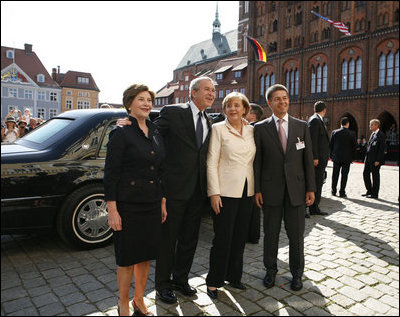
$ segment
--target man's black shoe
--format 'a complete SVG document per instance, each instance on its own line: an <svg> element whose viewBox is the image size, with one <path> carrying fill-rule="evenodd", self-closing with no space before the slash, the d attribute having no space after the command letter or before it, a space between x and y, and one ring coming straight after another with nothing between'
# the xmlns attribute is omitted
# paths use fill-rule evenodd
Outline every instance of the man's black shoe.
<svg viewBox="0 0 400 317"><path fill-rule="evenodd" d="M218 297L218 289L212 290L210 290L207 286L207 294L210 298L215 299L219 298Z"/></svg>
<svg viewBox="0 0 400 317"><path fill-rule="evenodd" d="M192 296L197 293L197 290L189 285L190 284L173 284L173 288L181 293L186 296Z"/></svg>
<svg viewBox="0 0 400 317"><path fill-rule="evenodd" d="M163 289L161 290L157 290L156 294L157 294L160 299L165 303L169 304L173 304L177 302L177 300L176 296L172 290L170 289Z"/></svg>
<svg viewBox="0 0 400 317"><path fill-rule="evenodd" d="M347 198L347 197L346 193L340 193L339 197L343 198Z"/></svg>
<svg viewBox="0 0 400 317"><path fill-rule="evenodd" d="M365 197L367 197L365 196L371 195L368 191L367 193L360 195Z"/></svg>
<svg viewBox="0 0 400 317"><path fill-rule="evenodd" d="M275 282L275 274L270 274L268 272L264 278L263 283L266 288L270 288L274 286Z"/></svg>
<svg viewBox="0 0 400 317"><path fill-rule="evenodd" d="M305 218L310 218L310 214L311 213L307 212L306 211Z"/></svg>
<svg viewBox="0 0 400 317"><path fill-rule="evenodd" d="M332 190L331 192L333 196L336 196L336 191L334 191Z"/></svg>
<svg viewBox="0 0 400 317"><path fill-rule="evenodd" d="M230 286L237 289L244 290L247 288L240 282L230 282L229 285Z"/></svg>
<svg viewBox="0 0 400 317"><path fill-rule="evenodd" d="M302 289L303 285L301 279L301 278L296 277L295 279L295 276L292 280L291 285L291 289L295 291L298 291Z"/></svg>
<svg viewBox="0 0 400 317"><path fill-rule="evenodd" d="M367 195L366 198L371 198L378 199L378 196L376 195Z"/></svg>
<svg viewBox="0 0 400 317"><path fill-rule="evenodd" d="M326 212L324 212L318 209L318 210L311 212L310 211L310 215L328 215L328 213Z"/></svg>

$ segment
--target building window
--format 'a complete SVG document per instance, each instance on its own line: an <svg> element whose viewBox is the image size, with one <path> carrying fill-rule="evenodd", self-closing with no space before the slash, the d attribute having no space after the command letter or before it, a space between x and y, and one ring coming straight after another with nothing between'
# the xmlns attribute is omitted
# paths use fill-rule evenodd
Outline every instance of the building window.
<svg viewBox="0 0 400 317"><path fill-rule="evenodd" d="M245 1L244 4L244 14L247 14L249 11L249 1Z"/></svg>
<svg viewBox="0 0 400 317"><path fill-rule="evenodd" d="M189 76L187 75L186 74L185 79L186 82L189 81Z"/></svg>
<svg viewBox="0 0 400 317"><path fill-rule="evenodd" d="M398 50L395 55L391 52L386 56L382 53L379 59L379 81L378 85L383 86L387 85L387 86L395 84L397 85L399 82L399 60L398 52L399 54Z"/></svg>
<svg viewBox="0 0 400 317"><path fill-rule="evenodd" d="M186 91L189 90L189 87L186 83L185 88Z"/></svg>
<svg viewBox="0 0 400 317"><path fill-rule="evenodd" d="M86 95L87 98L88 96L90 99L90 93L88 92L87 91L85 95Z"/></svg>
<svg viewBox="0 0 400 317"><path fill-rule="evenodd" d="M219 73L217 74L216 75L216 79L218 80L222 80L223 78L223 73Z"/></svg>
<svg viewBox="0 0 400 317"><path fill-rule="evenodd" d="M38 108L37 110L37 114L39 118L46 119L45 114L45 109L43 108Z"/></svg>
<svg viewBox="0 0 400 317"><path fill-rule="evenodd" d="M57 116L57 109L49 109L49 119L53 117Z"/></svg>
<svg viewBox="0 0 400 317"><path fill-rule="evenodd" d="M83 101L80 101L80 99L77 103L77 109L83 109Z"/></svg>
<svg viewBox="0 0 400 317"><path fill-rule="evenodd" d="M85 109L89 109L90 107L90 101L84 101L83 104L83 108Z"/></svg>
<svg viewBox="0 0 400 317"><path fill-rule="evenodd" d="M33 91L31 90L24 90L24 98L27 99L33 99Z"/></svg>
<svg viewBox="0 0 400 317"><path fill-rule="evenodd" d="M12 50L7 50L6 55L7 58L10 59L14 59L14 51Z"/></svg>
<svg viewBox="0 0 400 317"><path fill-rule="evenodd" d="M264 96L264 77L265 76L261 75L260 80L260 96Z"/></svg>
<svg viewBox="0 0 400 317"><path fill-rule="evenodd" d="M302 24L302 11L301 11L295 14L295 25L299 25Z"/></svg>
<svg viewBox="0 0 400 317"><path fill-rule="evenodd" d="M77 82L80 84L89 84L89 79L88 77L84 77L78 76L77 78Z"/></svg>
<svg viewBox="0 0 400 317"><path fill-rule="evenodd" d="M241 78L242 76L242 72L240 71L235 71L234 76L236 78Z"/></svg>
<svg viewBox="0 0 400 317"><path fill-rule="evenodd" d="M348 85L349 83L348 89L352 90L354 89L355 71L355 63L353 59L350 59L349 66L349 74L348 79L349 77Z"/></svg>
<svg viewBox="0 0 400 317"><path fill-rule="evenodd" d="M347 90L347 75L348 63L345 59L342 64L342 90Z"/></svg>
<svg viewBox="0 0 400 317"><path fill-rule="evenodd" d="M8 88L8 96L12 98L17 98L17 89L15 88Z"/></svg>
<svg viewBox="0 0 400 317"><path fill-rule="evenodd" d="M361 85L362 71L362 61L361 57L359 57L356 62L356 89L361 89Z"/></svg>
<svg viewBox="0 0 400 317"><path fill-rule="evenodd" d="M265 96L266 94L266 93L268 89L270 86L270 75L268 74L266 74L265 79Z"/></svg>
<svg viewBox="0 0 400 317"><path fill-rule="evenodd" d="M183 91L184 89L184 85L180 85L180 91Z"/></svg>
<svg viewBox="0 0 400 317"><path fill-rule="evenodd" d="M38 82L43 83L45 80L45 76L42 74L38 74L37 76L37 80Z"/></svg>
<svg viewBox="0 0 400 317"><path fill-rule="evenodd" d="M219 90L218 94L219 93L218 97L221 98L225 97L224 96L224 90L220 89L222 90Z"/></svg>
<svg viewBox="0 0 400 317"><path fill-rule="evenodd" d="M46 92L42 91L38 91L37 99L40 100L46 100Z"/></svg>
<svg viewBox="0 0 400 317"><path fill-rule="evenodd" d="M65 93L69 96L73 95L72 94L72 91L69 91L69 90Z"/></svg>
<svg viewBox="0 0 400 317"><path fill-rule="evenodd" d="M294 70L287 70L286 73L286 86L289 92L289 95L298 95L298 91L299 79L298 70L296 69Z"/></svg>
<svg viewBox="0 0 400 317"><path fill-rule="evenodd" d="M328 71L328 66L325 64L323 67L323 74L322 83L323 87L322 85L322 90L323 92L327 92L327 87Z"/></svg>
<svg viewBox="0 0 400 317"><path fill-rule="evenodd" d="M325 63L322 67L318 64L316 68L313 64L312 68L311 73L311 93L315 93L315 92L319 93L323 92L327 92L327 85L328 71L328 67Z"/></svg>
<svg viewBox="0 0 400 317"><path fill-rule="evenodd" d="M394 56L392 52L390 52L387 57L387 64L386 81L387 85L393 85L393 79L394 61Z"/></svg>
<svg viewBox="0 0 400 317"><path fill-rule="evenodd" d="M297 68L295 71L295 95L298 95L299 93L299 72Z"/></svg>
<svg viewBox="0 0 400 317"><path fill-rule="evenodd" d="M399 53L398 50L395 56L395 85L398 85L399 83Z"/></svg>
<svg viewBox="0 0 400 317"><path fill-rule="evenodd" d="M57 101L57 93L53 92L50 92L50 101Z"/></svg>
<svg viewBox="0 0 400 317"><path fill-rule="evenodd" d="M176 97L175 99L175 103L178 104L179 102L179 97Z"/></svg>
<svg viewBox="0 0 400 317"><path fill-rule="evenodd" d="M240 93L245 94L245 88L240 88Z"/></svg>
<svg viewBox="0 0 400 317"><path fill-rule="evenodd" d="M66 110L70 110L74 107L73 106L72 100L66 100L66 108L65 106Z"/></svg>
<svg viewBox="0 0 400 317"><path fill-rule="evenodd" d="M230 89L227 89L226 91L226 95L227 95L231 92Z"/></svg>

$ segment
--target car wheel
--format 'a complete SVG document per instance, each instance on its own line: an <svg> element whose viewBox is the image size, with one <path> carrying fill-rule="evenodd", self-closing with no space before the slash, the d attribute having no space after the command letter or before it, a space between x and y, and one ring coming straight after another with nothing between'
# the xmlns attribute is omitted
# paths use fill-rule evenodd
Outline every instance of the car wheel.
<svg viewBox="0 0 400 317"><path fill-rule="evenodd" d="M78 189L68 196L63 204L57 217L57 230L61 238L68 244L76 247L88 249L103 246L107 244L111 241L113 233L112 229L108 225L108 215L106 202L104 200L104 190L102 184L90 184Z"/></svg>

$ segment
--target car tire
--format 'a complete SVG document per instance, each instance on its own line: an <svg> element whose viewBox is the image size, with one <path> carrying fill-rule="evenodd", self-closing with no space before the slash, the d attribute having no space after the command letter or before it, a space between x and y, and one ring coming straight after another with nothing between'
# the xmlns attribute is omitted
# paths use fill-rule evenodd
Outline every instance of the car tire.
<svg viewBox="0 0 400 317"><path fill-rule="evenodd" d="M56 225L57 231L63 241L69 245L83 249L90 249L100 247L108 244L112 239L113 233L112 229L108 226L108 215L105 201L104 200L104 189L102 184L88 184L76 190L67 197L63 204L57 217L57 221Z"/></svg>

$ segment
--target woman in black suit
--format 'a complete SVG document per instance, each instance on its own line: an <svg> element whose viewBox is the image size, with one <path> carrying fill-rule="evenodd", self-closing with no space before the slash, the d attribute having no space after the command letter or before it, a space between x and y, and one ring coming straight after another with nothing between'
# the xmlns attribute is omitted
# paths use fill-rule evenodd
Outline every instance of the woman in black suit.
<svg viewBox="0 0 400 317"><path fill-rule="evenodd" d="M123 104L127 110L132 124L117 128L112 132L108 145L104 176L105 197L108 209L108 223L114 231L114 244L117 267L117 277L120 299L118 306L119 315L130 315L129 306L129 291L133 274L135 282L135 293L132 303L135 315L153 315L147 309L143 299L151 260L156 259L161 235L161 224L166 220L166 199L162 196L161 171L161 164L164 153L162 139L158 133L156 126L147 118L151 110L156 95L146 85L134 84L124 91Z"/></svg>

